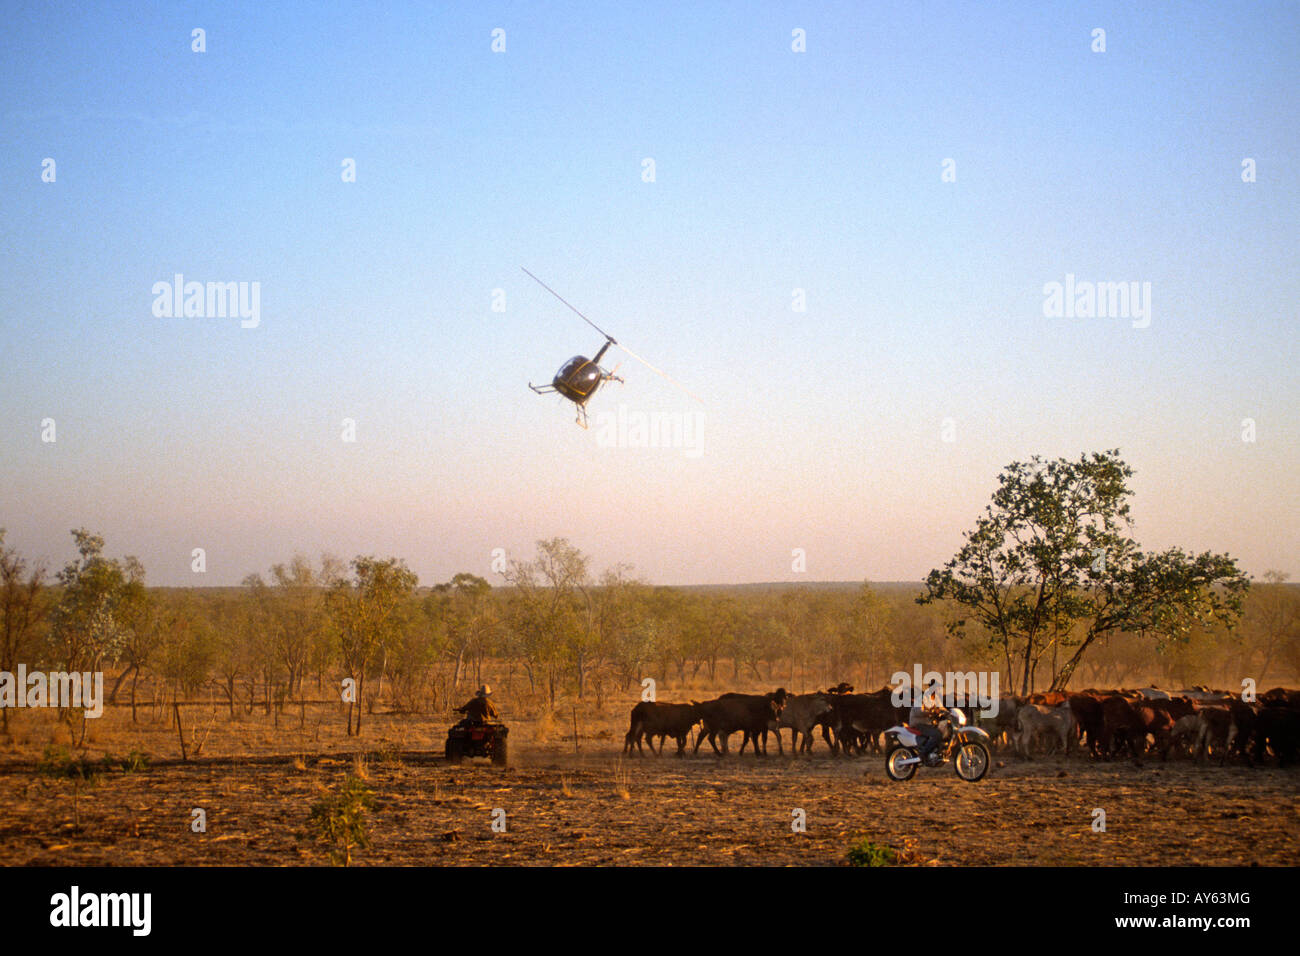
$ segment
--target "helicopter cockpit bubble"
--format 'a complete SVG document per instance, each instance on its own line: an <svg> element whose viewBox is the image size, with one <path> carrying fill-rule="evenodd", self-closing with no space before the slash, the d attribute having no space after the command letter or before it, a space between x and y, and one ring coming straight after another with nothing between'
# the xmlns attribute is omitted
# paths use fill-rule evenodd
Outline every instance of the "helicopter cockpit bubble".
<svg viewBox="0 0 1300 956"><path fill-rule="evenodd" d="M596 364L584 356L579 355L572 358L562 366L555 376L552 383L555 390L566 398L579 404L584 403L594 392L602 380L602 372Z"/></svg>

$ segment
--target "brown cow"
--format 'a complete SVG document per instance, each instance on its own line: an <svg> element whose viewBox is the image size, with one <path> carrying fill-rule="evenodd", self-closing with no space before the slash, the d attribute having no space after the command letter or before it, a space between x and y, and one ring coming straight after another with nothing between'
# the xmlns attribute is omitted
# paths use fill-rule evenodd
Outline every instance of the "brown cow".
<svg viewBox="0 0 1300 956"><path fill-rule="evenodd" d="M1117 743L1128 748L1135 762L1140 764L1140 757L1145 751L1145 726L1129 700L1120 696L1109 696L1102 699L1103 721L1101 749L1106 760L1113 759L1119 749Z"/></svg>
<svg viewBox="0 0 1300 956"><path fill-rule="evenodd" d="M1144 750L1146 745L1145 737L1149 733L1153 739L1155 748L1161 752L1163 759L1167 759L1171 733L1174 721L1167 707L1170 699L1155 699L1133 704L1133 710L1141 724L1143 733L1142 743Z"/></svg>
<svg viewBox="0 0 1300 956"><path fill-rule="evenodd" d="M1032 704L1038 704L1050 707L1055 707L1067 701L1069 695L1065 692L1061 691L1049 691L1031 694L1026 698L1026 702Z"/></svg>

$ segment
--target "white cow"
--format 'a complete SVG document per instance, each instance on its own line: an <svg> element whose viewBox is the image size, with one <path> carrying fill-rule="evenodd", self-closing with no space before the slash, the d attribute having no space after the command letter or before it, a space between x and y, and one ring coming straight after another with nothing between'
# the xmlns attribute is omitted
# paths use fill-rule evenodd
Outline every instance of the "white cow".
<svg viewBox="0 0 1300 956"><path fill-rule="evenodd" d="M1076 737L1076 719L1068 702L1053 707L1037 704L1021 705L1016 714L1016 751L1027 759L1031 759L1030 746L1035 738L1042 734L1054 742L1048 753L1055 752L1057 743L1068 754Z"/></svg>

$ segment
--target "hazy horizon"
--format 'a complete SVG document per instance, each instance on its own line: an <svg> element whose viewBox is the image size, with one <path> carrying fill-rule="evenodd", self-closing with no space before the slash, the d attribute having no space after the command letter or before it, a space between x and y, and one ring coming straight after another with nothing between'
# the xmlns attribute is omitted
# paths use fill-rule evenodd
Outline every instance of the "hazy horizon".
<svg viewBox="0 0 1300 956"><path fill-rule="evenodd" d="M622 562L655 585L919 580L952 557L1011 461L1117 449L1132 468L1134 537L1144 548L1228 551L1249 574L1300 573L1300 433L1295 304L1300 298L1300 187L1296 179L1300 14L1294 4L1030 7L948 4L922 12L838 4L791 10L745 4L559 9L237 3L207 10L97 4L66 10L18 4L0 41L0 146L7 267L0 275L0 520L9 546L55 571L74 556L70 528L103 534L108 556L137 555L152 586L230 586L298 553L403 557L425 585L467 570L500 584L491 557L532 558L536 540L566 536L600 570ZM530 393L573 354L593 355L601 338L520 271L526 266L605 329L703 397L699 405L615 349L604 362L626 379L595 394L588 432L574 426L572 405ZM258 284L257 316L159 316L157 285L185 281ZM1050 314L1053 285L1132 283L1131 315ZM636 428L658 414L684 427L661 448ZM192 549L206 550L206 574L191 572Z"/></svg>

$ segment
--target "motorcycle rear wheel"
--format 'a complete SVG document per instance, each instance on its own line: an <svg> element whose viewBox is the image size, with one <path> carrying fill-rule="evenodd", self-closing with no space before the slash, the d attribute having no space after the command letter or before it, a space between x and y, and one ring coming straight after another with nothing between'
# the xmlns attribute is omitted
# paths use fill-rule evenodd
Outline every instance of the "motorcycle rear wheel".
<svg viewBox="0 0 1300 956"><path fill-rule="evenodd" d="M916 749L899 744L895 744L887 749L885 756L885 767L887 775L893 780L903 782L911 779L920 763L913 763L900 767L895 767L895 759L914 758L918 756Z"/></svg>

